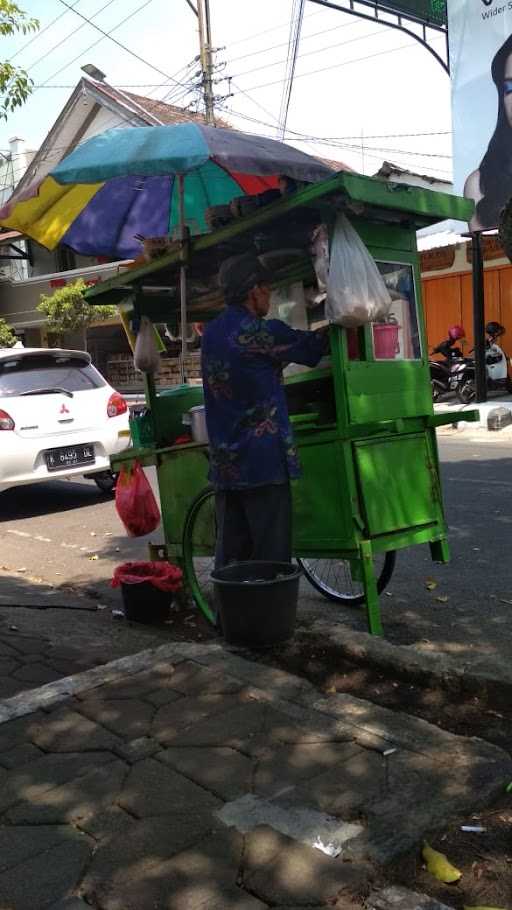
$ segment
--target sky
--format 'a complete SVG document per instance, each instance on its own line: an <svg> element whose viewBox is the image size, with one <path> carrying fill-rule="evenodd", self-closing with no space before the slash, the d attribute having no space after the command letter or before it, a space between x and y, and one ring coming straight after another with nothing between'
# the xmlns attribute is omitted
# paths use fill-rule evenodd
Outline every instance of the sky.
<svg viewBox="0 0 512 910"><path fill-rule="evenodd" d="M443 68L417 41L398 31L320 6L307 0L287 121L286 140L308 152L346 163L362 173L374 174L385 159L412 171L448 180L452 176L451 141L450 80ZM66 0L75 10L68 10L60 0L18 0L19 7L40 20L39 34L0 39L0 57L25 68L34 82L34 91L28 102L0 125L0 149L6 149L10 137L21 137L34 149L40 145L82 75L80 67L91 62L104 72L110 84L176 104L197 104L197 21L186 0ZM290 22L296 4L291 0L210 0L218 114L237 128L277 138L286 68ZM442 54L445 36L433 32L433 46ZM123 49L94 29L95 24L129 49ZM86 23L79 13L93 22Z"/></svg>

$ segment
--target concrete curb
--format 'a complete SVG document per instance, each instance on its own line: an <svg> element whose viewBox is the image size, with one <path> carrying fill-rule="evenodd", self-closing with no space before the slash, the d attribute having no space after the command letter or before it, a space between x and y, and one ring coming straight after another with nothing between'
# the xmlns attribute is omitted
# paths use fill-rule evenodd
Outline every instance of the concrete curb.
<svg viewBox="0 0 512 910"><path fill-rule="evenodd" d="M455 692L465 693L484 692L489 695L495 692L509 692L512 697L512 665L498 658L475 658L463 660L454 658L441 652L421 652L414 646L396 645L384 639L350 629L343 625L318 619L307 629L301 629L301 634L314 636L316 640L328 641L339 650L340 655L360 664L373 666L421 683L438 684Z"/></svg>
<svg viewBox="0 0 512 910"><path fill-rule="evenodd" d="M81 692L95 688L108 682L113 682L150 668L159 660L169 660L177 657L194 659L198 647L201 653L220 651L222 646L213 644L196 646L192 643L177 642L145 650L110 662L80 673L72 675L21 693L0 702L0 725L9 721L62 702Z"/></svg>

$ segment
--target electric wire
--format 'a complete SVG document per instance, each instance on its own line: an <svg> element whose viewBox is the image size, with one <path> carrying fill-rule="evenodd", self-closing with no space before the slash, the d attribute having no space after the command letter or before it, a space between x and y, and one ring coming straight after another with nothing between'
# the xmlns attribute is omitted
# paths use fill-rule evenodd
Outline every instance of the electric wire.
<svg viewBox="0 0 512 910"><path fill-rule="evenodd" d="M14 59L41 37L58 21L66 15L70 11L66 10L58 15L49 23L41 29L27 42L10 57L8 58L8 62L10 62ZM73 6L77 6L82 0L75 0Z"/></svg>
<svg viewBox="0 0 512 910"><path fill-rule="evenodd" d="M86 22L77 28L68 33L54 45L46 50L44 54L24 69L27 73L31 71L40 63L44 60L48 59L51 54L60 47L67 42L70 38L74 38L79 31L86 27ZM105 4L92 15L90 19L93 19L106 9L113 4L117 0L109 0ZM66 10L64 14L70 10ZM69 9L73 11L72 7Z"/></svg>
<svg viewBox="0 0 512 910"><path fill-rule="evenodd" d="M412 42L396 47L383 50L370 55L339 63L334 64L311 71L300 73L295 75L295 80L320 73L362 62L391 53L395 53L406 49L410 49L416 46L414 42ZM254 91L269 87L276 85L282 84L284 80L281 79L249 87L245 91ZM439 36L443 41L445 36Z"/></svg>
<svg viewBox="0 0 512 910"><path fill-rule="evenodd" d="M77 10L64 0L58 1L72 11L81 18L91 25L91 27L100 32L103 36L107 38L127 53L150 68L157 72L167 80L173 81L171 76L145 59L140 55L133 51L121 42L111 36L112 28L111 32L106 32ZM115 28L117 29L123 23L119 23ZM140 9L149 4L145 3ZM128 21L126 19L122 21Z"/></svg>
<svg viewBox="0 0 512 910"><path fill-rule="evenodd" d="M294 5L293 9L298 11L294 22L293 18L290 29L289 48L287 67L286 80L283 86L282 96L280 110L278 118L279 124L277 134L282 138L285 132L292 92L303 20L305 0L294 0Z"/></svg>

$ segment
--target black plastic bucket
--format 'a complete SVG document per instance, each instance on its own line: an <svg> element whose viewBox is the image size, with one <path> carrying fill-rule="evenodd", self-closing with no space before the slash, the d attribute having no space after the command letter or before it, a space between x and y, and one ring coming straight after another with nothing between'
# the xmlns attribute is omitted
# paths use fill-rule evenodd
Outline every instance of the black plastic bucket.
<svg viewBox="0 0 512 910"><path fill-rule="evenodd" d="M121 587L124 614L127 620L150 624L161 623L169 619L173 593L162 591L149 582L131 583L122 582Z"/></svg>
<svg viewBox="0 0 512 910"><path fill-rule="evenodd" d="M214 586L223 635L228 643L255 648L270 647L281 643L292 637L295 629L299 584L301 569L291 563L253 561L236 563L214 571L211 576Z"/></svg>

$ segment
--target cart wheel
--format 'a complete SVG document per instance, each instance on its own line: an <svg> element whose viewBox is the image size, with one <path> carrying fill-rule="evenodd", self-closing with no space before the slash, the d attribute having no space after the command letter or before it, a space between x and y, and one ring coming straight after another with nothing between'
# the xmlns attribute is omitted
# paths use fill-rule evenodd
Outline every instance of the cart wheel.
<svg viewBox="0 0 512 910"><path fill-rule="evenodd" d="M298 562L311 585L325 597L329 600L351 606L359 606L365 604L365 597L362 583L351 579L350 564L348 560L322 559L297 559ZM396 559L396 551L389 551L384 554L377 554L375 558L375 569L378 574L377 583L377 589L380 594L389 582L394 570Z"/></svg>
<svg viewBox="0 0 512 910"><path fill-rule="evenodd" d="M215 506L214 493L212 487L205 487L193 501L186 516L184 527L182 544L183 552L183 566L186 582L196 604L206 617L213 625L216 621L213 606L213 587L210 577L214 567L214 560L216 536Z"/></svg>

